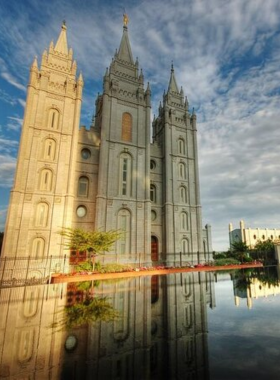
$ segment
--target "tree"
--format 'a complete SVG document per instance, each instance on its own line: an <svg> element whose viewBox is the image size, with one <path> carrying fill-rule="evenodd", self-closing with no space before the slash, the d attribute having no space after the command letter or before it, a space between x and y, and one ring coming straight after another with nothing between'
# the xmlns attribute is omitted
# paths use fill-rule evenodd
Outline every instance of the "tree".
<svg viewBox="0 0 280 380"><path fill-rule="evenodd" d="M109 251L112 245L122 236L122 232L116 230L104 231L86 231L82 229L78 228L64 228L59 232L65 239L64 244L68 249L83 252L87 252L88 257L90 253L91 260L88 261L88 263L91 267L92 271L94 268L95 255L103 254L107 251Z"/></svg>
<svg viewBox="0 0 280 380"><path fill-rule="evenodd" d="M242 262L246 256L249 249L249 248L246 243L241 241L238 241L231 244L232 255L236 258Z"/></svg>
<svg viewBox="0 0 280 380"><path fill-rule="evenodd" d="M273 241L270 239L268 239L263 241L259 240L256 244L253 251L257 256L258 258L267 259L273 259L274 257L275 248L274 245Z"/></svg>

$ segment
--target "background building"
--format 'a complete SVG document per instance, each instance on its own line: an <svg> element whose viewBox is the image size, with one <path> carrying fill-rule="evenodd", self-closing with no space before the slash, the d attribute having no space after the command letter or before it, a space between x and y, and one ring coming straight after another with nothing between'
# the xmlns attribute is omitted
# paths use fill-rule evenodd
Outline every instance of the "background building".
<svg viewBox="0 0 280 380"><path fill-rule="evenodd" d="M280 229L271 229L253 228L255 229L249 228L245 228L245 224L244 221L240 221L240 229L233 229L232 223L229 224L229 236L230 248L234 242L239 242L241 241L251 248L253 248L258 241L264 241L269 239L273 241L280 239Z"/></svg>
<svg viewBox="0 0 280 380"><path fill-rule="evenodd" d="M123 33L119 48L103 78L103 93L97 96L95 116L89 129L79 126L83 85L82 75L76 76L77 68L72 49L68 49L66 25L62 25L62 29L56 44L51 43L48 50L43 51L40 69L36 58L31 67L23 126L14 186L12 190L7 218L3 251L5 255L16 257L31 256L35 258L65 253L62 238L58 233L63 227L74 227L105 230L122 229L125 233L112 250L126 261L136 262L140 254L145 262L167 260L178 261L180 251L188 261L208 261L211 250L211 227L202 228L198 164L196 116L194 112L190 113L183 89L178 89L172 64L168 89L159 108L159 113L152 123L153 142L151 144L151 91L148 83L145 87L143 74L137 59L133 59L128 33L127 20L124 20Z"/></svg>

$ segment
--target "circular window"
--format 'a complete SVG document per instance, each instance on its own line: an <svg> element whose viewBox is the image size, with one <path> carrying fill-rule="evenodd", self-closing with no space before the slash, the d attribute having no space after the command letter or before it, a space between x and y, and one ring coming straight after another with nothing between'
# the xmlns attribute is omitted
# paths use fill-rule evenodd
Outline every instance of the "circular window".
<svg viewBox="0 0 280 380"><path fill-rule="evenodd" d="M76 211L78 217L82 218L83 217L87 214L87 210L85 206L79 206Z"/></svg>
<svg viewBox="0 0 280 380"><path fill-rule="evenodd" d="M65 349L68 351L73 351L77 346L78 341L75 335L69 335L66 340L65 343Z"/></svg>
<svg viewBox="0 0 280 380"><path fill-rule="evenodd" d="M155 211L153 209L151 212L151 219L152 221L156 220L157 215Z"/></svg>
<svg viewBox="0 0 280 380"><path fill-rule="evenodd" d="M86 160L87 158L88 160L91 156L91 153L89 149L85 148L83 150L82 148L81 154L82 158Z"/></svg>
<svg viewBox="0 0 280 380"><path fill-rule="evenodd" d="M153 160L151 160L150 163L150 169L152 170L156 168L156 162Z"/></svg>

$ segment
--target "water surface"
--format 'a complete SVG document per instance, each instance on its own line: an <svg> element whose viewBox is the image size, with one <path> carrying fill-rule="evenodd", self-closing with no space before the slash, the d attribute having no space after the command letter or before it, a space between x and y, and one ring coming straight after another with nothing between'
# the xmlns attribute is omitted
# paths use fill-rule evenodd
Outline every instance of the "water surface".
<svg viewBox="0 0 280 380"><path fill-rule="evenodd" d="M42 285L1 289L0 300L0 379L36 379L41 380L48 379L180 379L195 380L238 379L275 380L280 378L280 353L279 349L280 321L280 293L278 269L274 268L234 271L226 273L197 272L117 280L88 282L77 284Z"/></svg>

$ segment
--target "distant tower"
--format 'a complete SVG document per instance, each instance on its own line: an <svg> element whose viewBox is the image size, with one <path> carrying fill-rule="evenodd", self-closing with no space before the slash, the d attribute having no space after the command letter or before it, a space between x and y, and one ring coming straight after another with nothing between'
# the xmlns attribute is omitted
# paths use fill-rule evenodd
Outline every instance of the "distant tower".
<svg viewBox="0 0 280 380"><path fill-rule="evenodd" d="M72 57L73 55L72 49L68 49L65 23L64 23L55 47L52 42L47 53L46 49L42 55L41 68L39 70L36 57L31 67L25 111L14 186L11 192L10 204L7 218L3 251L5 255L21 257L26 256L40 257L47 254L58 254L63 248L60 244L61 237L56 232L64 226L70 226L73 212L73 200L76 151L73 147L77 144L83 84L83 80L81 75L76 80L76 64Z"/></svg>
<svg viewBox="0 0 280 380"><path fill-rule="evenodd" d="M173 65L172 63L169 85L167 93L163 95L163 105L160 105L158 117L153 121L153 140L159 146L162 157L162 183L156 183L160 187L163 219L162 217L162 232L158 229L162 243L162 251L171 254L181 252L188 255L195 253L195 260L198 251L202 253L202 228L198 166L196 116L194 112L190 114L188 108L188 103L185 99L183 89L179 91L175 77ZM151 151L156 157L159 153L155 149Z"/></svg>

